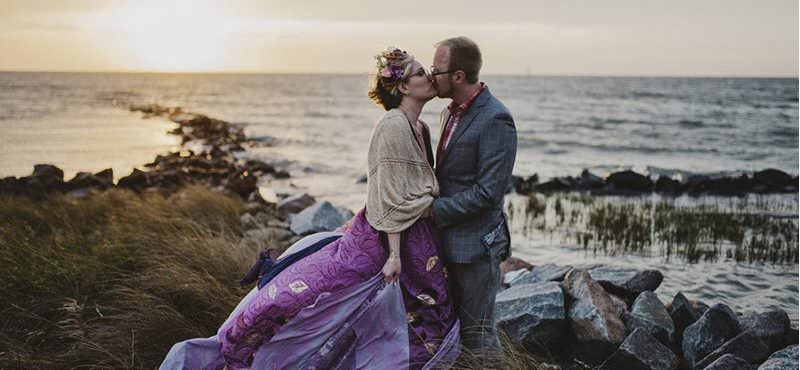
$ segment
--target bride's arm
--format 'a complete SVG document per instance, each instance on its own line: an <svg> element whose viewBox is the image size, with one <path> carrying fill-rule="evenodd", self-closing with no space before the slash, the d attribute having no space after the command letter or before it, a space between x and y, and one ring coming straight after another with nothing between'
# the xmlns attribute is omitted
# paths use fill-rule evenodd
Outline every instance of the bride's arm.
<svg viewBox="0 0 800 370"><path fill-rule="evenodd" d="M397 282L399 279L399 275L401 272L400 247L401 233L387 233L387 237L390 251L389 256L382 270L387 283Z"/></svg>

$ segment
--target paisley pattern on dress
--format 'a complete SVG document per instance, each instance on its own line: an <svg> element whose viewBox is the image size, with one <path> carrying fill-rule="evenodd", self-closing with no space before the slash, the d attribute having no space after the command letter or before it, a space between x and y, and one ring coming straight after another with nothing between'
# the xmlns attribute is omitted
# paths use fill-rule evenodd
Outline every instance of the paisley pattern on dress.
<svg viewBox="0 0 800 370"><path fill-rule="evenodd" d="M240 369L249 367L258 348L265 343L302 309L310 305L323 293L336 291L368 280L380 272L388 256L388 248L381 240L381 234L369 225L362 210L344 226L342 237L325 246L317 252L297 261L278 274L265 289L261 289L236 318L220 329L218 334L221 358L209 365L209 369L218 369L225 365L230 369ZM457 320L448 291L442 263L438 263L440 250L437 231L427 219L421 219L404 232L405 244L401 246L400 256L402 265L400 284L408 319L410 369L421 369L434 355L437 347L445 338Z"/></svg>

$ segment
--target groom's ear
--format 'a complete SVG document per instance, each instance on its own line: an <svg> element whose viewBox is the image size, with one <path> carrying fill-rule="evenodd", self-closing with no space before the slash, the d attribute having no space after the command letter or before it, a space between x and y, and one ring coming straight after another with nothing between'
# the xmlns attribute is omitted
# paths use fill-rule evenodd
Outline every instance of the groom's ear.
<svg viewBox="0 0 800 370"><path fill-rule="evenodd" d="M455 78L455 83L462 83L466 81L466 75L464 71L460 70L457 71L453 73Z"/></svg>

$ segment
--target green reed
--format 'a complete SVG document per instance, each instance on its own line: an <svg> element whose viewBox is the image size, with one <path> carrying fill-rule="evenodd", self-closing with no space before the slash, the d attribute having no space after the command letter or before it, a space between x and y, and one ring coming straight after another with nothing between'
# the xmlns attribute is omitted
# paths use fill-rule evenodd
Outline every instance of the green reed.
<svg viewBox="0 0 800 370"><path fill-rule="evenodd" d="M796 197L786 196L752 196L740 198L672 198L656 196L628 197L594 197L583 194L533 194L522 199L510 199L507 204L507 210L513 210L513 219L525 215L523 220L512 221L512 225L521 225L522 234L541 233L561 238L562 242L582 245L586 250L611 254L659 254L667 257L678 256L691 262L729 258L742 262L798 263L798 225Z"/></svg>

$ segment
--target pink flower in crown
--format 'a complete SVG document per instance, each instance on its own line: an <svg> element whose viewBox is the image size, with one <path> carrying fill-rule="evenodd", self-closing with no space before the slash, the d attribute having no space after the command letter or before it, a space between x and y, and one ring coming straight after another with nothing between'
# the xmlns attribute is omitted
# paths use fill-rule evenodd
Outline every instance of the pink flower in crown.
<svg viewBox="0 0 800 370"><path fill-rule="evenodd" d="M393 76L391 75L393 74L391 68L387 66L382 69L380 73L382 77L388 78Z"/></svg>

